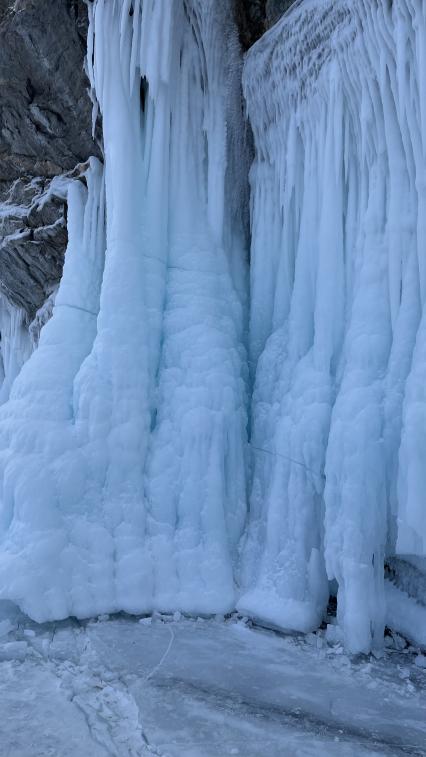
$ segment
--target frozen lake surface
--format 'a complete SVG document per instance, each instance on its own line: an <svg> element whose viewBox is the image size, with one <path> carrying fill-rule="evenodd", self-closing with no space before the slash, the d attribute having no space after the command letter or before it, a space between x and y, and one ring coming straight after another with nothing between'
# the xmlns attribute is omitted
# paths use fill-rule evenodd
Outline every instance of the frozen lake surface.
<svg viewBox="0 0 426 757"><path fill-rule="evenodd" d="M191 757L326 755L426 755L426 670L420 666L426 661L413 650L389 649L382 659L348 658L339 645L329 646L321 634L303 637L284 637L265 630L251 628L240 620L211 620L107 618L83 624L72 623L38 626L25 618L8 614L10 619L0 620L0 749L2 757L102 757L107 754L122 757L150 754Z"/></svg>

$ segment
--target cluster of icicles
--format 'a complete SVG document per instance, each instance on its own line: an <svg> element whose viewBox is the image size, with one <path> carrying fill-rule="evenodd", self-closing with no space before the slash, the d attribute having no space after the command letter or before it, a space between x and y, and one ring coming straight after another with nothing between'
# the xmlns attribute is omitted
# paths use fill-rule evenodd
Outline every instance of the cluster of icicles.
<svg viewBox="0 0 426 757"><path fill-rule="evenodd" d="M52 318L42 330L39 346L22 368L0 413L0 597L13 600L36 621L117 611L223 613L236 609L274 627L306 631L318 627L325 614L331 584L338 591L338 624L348 650L357 652L381 645L386 618L385 559L395 553L423 558L426 552L426 316L422 316L426 284L426 10L421 0L302 0L248 53L242 83L256 146L250 175L252 240L249 287L247 225L247 154L241 94L242 61L228 0L96 0L89 7L88 73L103 122L105 169L92 159L84 183L75 180L69 186L69 248Z"/></svg>

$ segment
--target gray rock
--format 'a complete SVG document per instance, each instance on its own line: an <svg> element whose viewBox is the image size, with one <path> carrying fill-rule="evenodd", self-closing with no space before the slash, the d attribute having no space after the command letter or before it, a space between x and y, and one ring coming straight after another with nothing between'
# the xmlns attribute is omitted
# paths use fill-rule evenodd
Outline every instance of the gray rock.
<svg viewBox="0 0 426 757"><path fill-rule="evenodd" d="M267 0L266 5L266 24L267 28L276 23L279 18L294 4L295 0Z"/></svg>
<svg viewBox="0 0 426 757"><path fill-rule="evenodd" d="M295 0L235 0L235 6L236 18L239 29L241 42L244 49L247 49L271 26L294 4Z"/></svg>
<svg viewBox="0 0 426 757"><path fill-rule="evenodd" d="M3 11L0 10L0 181L9 181L27 174L51 176L72 168L91 154L99 154L99 149L93 142L91 135L91 104L87 93L88 83L84 70L84 59L86 46L87 12L83 0L19 0L13 4L13 10L7 10L7 3L3 1Z"/></svg>
<svg viewBox="0 0 426 757"><path fill-rule="evenodd" d="M8 204L2 206L4 216L0 223L0 288L9 300L26 310L29 322L33 317L61 276L67 239L64 216L64 200L53 197L46 204L42 211L38 212L35 204L28 207L11 205L8 213ZM25 195L29 193L30 186L25 184ZM37 193L32 200L37 201Z"/></svg>
<svg viewBox="0 0 426 757"><path fill-rule="evenodd" d="M93 141L91 133L91 103L88 94L88 83L84 70L87 28L87 8L82 0L0 0L0 291L12 302L26 310L30 322L61 277L67 238L65 220L65 203L63 198L53 196L41 207L37 200L48 188L50 179L72 169L93 154L101 158L100 139Z"/></svg>

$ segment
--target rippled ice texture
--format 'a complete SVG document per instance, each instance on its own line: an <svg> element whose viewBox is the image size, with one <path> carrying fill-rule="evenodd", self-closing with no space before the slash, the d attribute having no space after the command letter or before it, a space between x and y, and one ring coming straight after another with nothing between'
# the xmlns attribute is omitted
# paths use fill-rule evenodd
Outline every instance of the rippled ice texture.
<svg viewBox="0 0 426 757"><path fill-rule="evenodd" d="M240 99L241 65L239 47L226 2L114 2L98 0L90 10L88 69L103 118L105 172L94 158L86 174L87 189L80 180L69 187L69 241L63 277L51 319L41 333L40 344L14 383L9 402L2 407L0 423L0 529L2 536L0 560L0 595L14 600L37 621L125 609L129 612L182 609L188 612L227 612L235 606L233 571L246 514L246 470L247 375L243 328L245 322L247 235L240 202L246 194Z"/></svg>

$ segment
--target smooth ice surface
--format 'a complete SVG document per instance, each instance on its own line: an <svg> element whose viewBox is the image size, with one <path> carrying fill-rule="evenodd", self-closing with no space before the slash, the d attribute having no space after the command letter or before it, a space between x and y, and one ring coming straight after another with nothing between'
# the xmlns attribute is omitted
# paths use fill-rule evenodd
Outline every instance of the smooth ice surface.
<svg viewBox="0 0 426 757"><path fill-rule="evenodd" d="M13 600L37 621L123 610L130 612L179 609L191 612L227 612L235 606L233 570L246 515L246 469L247 379L244 341L247 238L242 199L247 195L241 104L241 57L227 1L208 0L141 2L98 0L91 4L87 64L94 95L102 113L105 170L92 158L83 180L68 184L68 245L63 276L50 319L41 332L38 348L25 364L0 415L0 597Z"/></svg>
<svg viewBox="0 0 426 757"><path fill-rule="evenodd" d="M306 0L297 4L248 54L243 80L257 153L251 172L252 214L250 359L255 381L252 424L253 478L250 503L250 521L244 549L242 580L246 588L237 608L280 627L307 631L318 625L328 600L328 579L338 580L338 615L347 648L357 653L382 644L385 613L383 570L385 556L397 554L424 555L426 542L425 473L426 430L424 389L426 329L424 312L426 235L426 4L417 0L396 0L392 3L351 0Z"/></svg>
<svg viewBox="0 0 426 757"><path fill-rule="evenodd" d="M15 755L79 757L109 755L117 757L155 754L165 757L224 757L228 755L282 757L361 757L410 755L420 757L425 754L426 670L419 665L423 659L413 650L389 649L382 660L349 661L340 644L328 645L321 634L308 636L306 640L286 638L248 628L243 622L163 621L159 618L104 620L87 624L36 626L22 616L15 621L20 627L0 639L0 739L2 755Z"/></svg>

